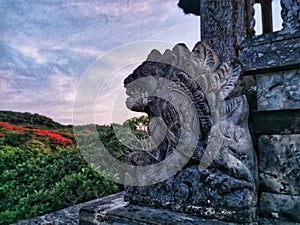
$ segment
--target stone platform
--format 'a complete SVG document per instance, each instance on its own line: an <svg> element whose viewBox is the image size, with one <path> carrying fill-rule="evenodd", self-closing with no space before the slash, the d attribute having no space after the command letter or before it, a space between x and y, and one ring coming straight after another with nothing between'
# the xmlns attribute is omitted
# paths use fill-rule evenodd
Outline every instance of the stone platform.
<svg viewBox="0 0 300 225"><path fill-rule="evenodd" d="M100 199L80 209L79 224L82 225L109 225L107 224L116 225L174 225L178 224L191 225L238 225L235 223L231 223L213 220L206 219L181 213L177 213L169 210L159 209L143 206L131 205L124 201L124 193L119 193L117 194L108 196ZM264 219L260 218L258 221L250 223L242 223L245 225L299 225L299 223L294 223L285 221Z"/></svg>
<svg viewBox="0 0 300 225"><path fill-rule="evenodd" d="M79 220L80 225L144 225L239 225L236 223L232 223L221 221L206 219L199 217L175 212L168 210L136 205L131 205L124 201L124 193L122 192L99 199L88 205L86 205L80 209ZM257 218L257 222L247 223L240 223L244 225L300 225L300 223L295 223L287 221L263 218Z"/></svg>
<svg viewBox="0 0 300 225"><path fill-rule="evenodd" d="M154 208L145 206L131 205L124 201L124 193L119 193L114 195L113 195L100 199L96 202L84 207L80 211L80 225L96 225L108 224L119 225L123 224L130 225L159 225L166 224L203 225L233 225L236 223L231 223L205 219L195 216L193 216L181 213L177 213L169 210L159 209ZM255 225L259 223L248 223L250 225Z"/></svg>

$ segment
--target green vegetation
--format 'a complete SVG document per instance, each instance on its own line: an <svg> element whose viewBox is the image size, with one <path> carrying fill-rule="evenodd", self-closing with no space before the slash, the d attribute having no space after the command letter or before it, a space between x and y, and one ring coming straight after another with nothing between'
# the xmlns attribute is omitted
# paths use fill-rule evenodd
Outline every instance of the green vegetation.
<svg viewBox="0 0 300 225"><path fill-rule="evenodd" d="M101 174L95 171L83 158L76 146L71 127L59 124L46 117L24 113L0 112L0 225L8 224L49 213L73 205L120 191L120 187ZM99 136L105 146L114 157L122 161L126 155L127 149L117 138L112 127L113 126L97 126ZM141 132L139 128L141 124L146 122L147 118L137 119L129 120L130 127L137 133ZM82 135L89 135L89 126L82 126Z"/></svg>

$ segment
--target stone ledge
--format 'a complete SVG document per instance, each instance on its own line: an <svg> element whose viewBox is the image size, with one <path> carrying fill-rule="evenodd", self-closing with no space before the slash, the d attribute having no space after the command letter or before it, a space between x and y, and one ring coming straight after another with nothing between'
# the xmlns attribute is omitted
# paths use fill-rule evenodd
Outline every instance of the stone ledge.
<svg viewBox="0 0 300 225"><path fill-rule="evenodd" d="M292 68L294 69L299 68L300 64L299 57L300 59L300 47L299 43L300 39L299 32L298 32L296 37L289 39L279 38L275 41L271 39L267 41L264 41L266 37L256 37L258 41L256 46L253 41L251 46L245 44L241 47L239 59L243 62L245 72L244 74L252 75L255 74L270 72L270 70L286 70L282 68ZM293 55L293 57L290 56Z"/></svg>
<svg viewBox="0 0 300 225"><path fill-rule="evenodd" d="M153 208L152 207L133 205L129 204L123 200L123 195L122 194L118 195L110 196L107 198L99 199L99 201L87 206L83 207L80 211L80 225L99 225L106 224L119 225L123 224L130 225L149 225L174 224L197 225L235 225L235 223L231 223L218 221L215 220L205 219L195 216L188 215L183 213L177 213L169 210ZM258 223L247 223L250 225L255 225Z"/></svg>
<svg viewBox="0 0 300 225"><path fill-rule="evenodd" d="M260 212L262 216L268 218L281 219L287 221L293 222L297 222L299 225L300 219L300 196L287 195L283 194L279 194L263 192L261 195L260 202Z"/></svg>
<svg viewBox="0 0 300 225"><path fill-rule="evenodd" d="M128 206L123 200L124 193L122 192L84 203L74 206L49 214L17 223L14 225L31 225L35 224L42 225L88 225L106 224L119 225L153 225L170 224L174 225L178 224L191 225L235 225L232 223L224 222L213 220L209 220L197 217L165 210L156 209L149 207L144 207L132 205ZM250 225L300 225L300 223L285 221L274 219L260 218L257 222L247 224ZM134 221L135 217L138 220ZM80 215L78 214L80 209Z"/></svg>
<svg viewBox="0 0 300 225"><path fill-rule="evenodd" d="M180 224L189 225L237 225L237 224L206 219L181 213L177 213L172 211L134 205L128 205L123 199L123 192L118 194L109 196L101 199L89 205L87 205L80 210L80 225L150 225L182 225ZM243 223L243 225L300 225L300 223L284 221L277 219L258 218L257 222L247 223Z"/></svg>
<svg viewBox="0 0 300 225"><path fill-rule="evenodd" d="M35 224L40 225L78 225L79 223L79 211L82 207L93 204L95 202L99 202L99 199L95 199L87 202L76 205L51 213L38 217L22 221L15 224L16 225L31 225ZM111 196L100 198L104 200L110 197L110 198L114 198L119 196L123 194L124 193L117 193L119 194L109 195Z"/></svg>

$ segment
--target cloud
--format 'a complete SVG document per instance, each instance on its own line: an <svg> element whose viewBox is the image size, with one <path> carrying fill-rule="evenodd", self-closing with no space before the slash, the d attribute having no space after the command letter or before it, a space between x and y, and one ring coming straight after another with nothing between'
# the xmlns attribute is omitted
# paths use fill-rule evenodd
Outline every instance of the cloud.
<svg viewBox="0 0 300 225"><path fill-rule="evenodd" d="M47 61L46 57L42 56L39 52L37 48L29 46L23 46L18 48L23 55L29 57L33 59L39 64L46 63Z"/></svg>
<svg viewBox="0 0 300 225"><path fill-rule="evenodd" d="M0 55L1 103L0 110L12 109L10 110L37 112L51 117L60 122L70 123L72 118L72 104L79 81L89 67L98 57L119 46L132 42L148 40L166 41L174 43L185 42L191 47L199 38L199 19L194 16L186 16L177 6L177 0L149 0L145 1L135 0L63 0L35 0L31 1L15 0L13 1L0 1L0 12L2 16L0 23L1 32L0 37ZM122 88L122 80L117 84L116 79L114 85L109 86L103 96L114 96L114 90ZM111 62L121 60L126 55L122 54L114 57ZM104 110L108 109L108 103L104 103ZM107 119L102 123L112 122Z"/></svg>

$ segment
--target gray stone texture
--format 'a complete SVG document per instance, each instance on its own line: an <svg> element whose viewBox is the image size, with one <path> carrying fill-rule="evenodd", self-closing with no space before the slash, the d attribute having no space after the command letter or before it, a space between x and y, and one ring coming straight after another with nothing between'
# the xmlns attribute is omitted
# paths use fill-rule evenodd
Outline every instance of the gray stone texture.
<svg viewBox="0 0 300 225"><path fill-rule="evenodd" d="M268 33L257 36L250 36L245 39L239 47L239 58L243 63L245 72L249 74L257 74L263 72L269 72L275 68L281 68L279 67L294 68L299 68L300 50L300 29L296 33L292 34L288 33L284 34L277 32L272 33ZM287 70L283 68L282 71Z"/></svg>
<svg viewBox="0 0 300 225"><path fill-rule="evenodd" d="M261 194L260 203L260 212L263 217L267 217L277 219L289 221L294 222L300 222L300 196L287 195L283 194L269 193L264 192Z"/></svg>
<svg viewBox="0 0 300 225"><path fill-rule="evenodd" d="M278 193L284 193L294 195L300 195L300 134L296 134L292 135L264 135L259 138L259 159L260 181L260 189L263 191Z"/></svg>
<svg viewBox="0 0 300 225"><path fill-rule="evenodd" d="M300 24L300 4L299 0L280 0L282 8L281 14L283 21L283 28L282 32L287 33L293 34L299 30Z"/></svg>
<svg viewBox="0 0 300 225"><path fill-rule="evenodd" d="M138 176L134 173L128 173L126 180L129 184L133 181L147 182L154 185L126 185L125 200L132 204L157 207L204 217L208 218L240 223L253 222L256 216L257 191L257 164L250 134L248 128L248 105L245 97L242 93L239 80L242 70L239 63L235 59L230 59L222 63L216 54L207 44L198 42L191 53L185 46L177 45L171 50L166 50L164 54L154 50L145 61L130 75L125 79L124 84L129 97L126 102L129 109L147 113L149 118L149 130L154 138L156 134L162 134L160 124L152 122L158 117L163 121L167 130L164 140L155 149L139 151L133 148L126 161L129 165L146 166L152 165L158 168L154 174L145 173ZM173 175L158 183L154 181L159 176L166 173L179 163L176 163L185 158L189 158ZM180 160L176 158L167 165L158 163L169 159L177 154ZM178 87L165 83L166 80L177 84L184 89L179 91ZM195 127L195 118L199 121L200 127ZM157 93L163 94L164 98L157 98ZM177 99L171 104L166 100L170 99ZM185 99L181 93L185 93L190 97ZM151 82L141 83L146 78ZM174 103L180 105L175 108ZM194 106L197 111L192 111ZM192 143L194 136L196 141ZM191 98L192 102L187 101Z"/></svg>
<svg viewBox="0 0 300 225"><path fill-rule="evenodd" d="M76 205L57 211L38 217L18 222L13 225L34 225L32 224L41 225L78 225L79 223L79 212L81 208L89 206L89 205L99 201L97 198L96 200L92 200L87 202ZM123 193L119 193L111 196L109 196L113 198L121 196L122 196L123 199ZM107 196L102 199L107 200Z"/></svg>
<svg viewBox="0 0 300 225"><path fill-rule="evenodd" d="M163 209L159 209L146 206L141 206L129 204L125 202L121 193L117 195L112 195L105 198L101 199L94 203L84 207L80 211L80 225L106 225L104 224L114 225L172 225L235 225L235 223L231 223L201 218L201 217L194 216ZM258 224L254 222L252 223L242 223L245 225L254 225Z"/></svg>
<svg viewBox="0 0 300 225"><path fill-rule="evenodd" d="M269 73L264 74L256 76L258 91L257 89L258 106L258 110L275 110L296 109L300 109L300 70L288 70L288 71Z"/></svg>
<svg viewBox="0 0 300 225"><path fill-rule="evenodd" d="M247 35L253 33L251 25L253 19L252 14L253 14L253 10L251 2L246 0L231 1L217 0L212 1L210 0L200 0L201 26L201 40L209 44L216 52L222 60L224 60L230 57L237 56L237 50L238 46Z"/></svg>
<svg viewBox="0 0 300 225"><path fill-rule="evenodd" d="M300 225L300 223L287 221L284 221L276 219L268 219L262 218L264 219L259 219L259 225Z"/></svg>
<svg viewBox="0 0 300 225"><path fill-rule="evenodd" d="M131 205L126 202L124 202L123 193L119 193L114 195L109 196L99 199L88 205L85 205L80 211L80 225L238 225L237 223L221 222L223 221L212 220L190 215L163 209L158 209L145 206ZM244 225L299 225L300 223L288 221L279 220L275 218L260 218L256 222L246 223L241 223ZM47 225L54 225L57 223L50 221L48 221ZM273 216L279 215L277 212L273 212Z"/></svg>

